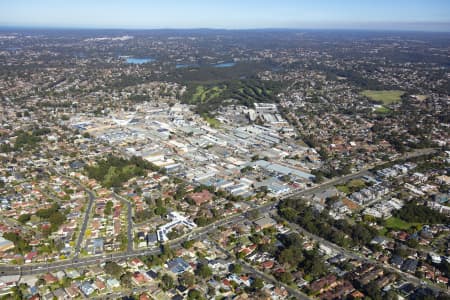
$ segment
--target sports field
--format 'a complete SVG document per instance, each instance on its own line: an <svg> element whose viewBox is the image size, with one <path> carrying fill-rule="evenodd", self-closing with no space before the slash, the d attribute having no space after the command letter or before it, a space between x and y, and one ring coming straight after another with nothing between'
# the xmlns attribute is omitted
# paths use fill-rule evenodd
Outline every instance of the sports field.
<svg viewBox="0 0 450 300"><path fill-rule="evenodd" d="M374 101L380 102L386 105L387 105L398 102L401 100L401 96L405 93L403 91L397 90L383 90L379 91L373 90L365 90L360 93Z"/></svg>

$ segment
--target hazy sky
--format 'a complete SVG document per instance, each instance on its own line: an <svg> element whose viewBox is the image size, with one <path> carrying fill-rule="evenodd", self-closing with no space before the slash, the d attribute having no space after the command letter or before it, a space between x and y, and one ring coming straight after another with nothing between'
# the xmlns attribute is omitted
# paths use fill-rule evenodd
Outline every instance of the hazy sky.
<svg viewBox="0 0 450 300"><path fill-rule="evenodd" d="M0 0L0 26L51 27L114 28L227 28L231 29L242 28L350 28L406 30L427 30L450 31L450 0L163 0L159 1L149 0Z"/></svg>

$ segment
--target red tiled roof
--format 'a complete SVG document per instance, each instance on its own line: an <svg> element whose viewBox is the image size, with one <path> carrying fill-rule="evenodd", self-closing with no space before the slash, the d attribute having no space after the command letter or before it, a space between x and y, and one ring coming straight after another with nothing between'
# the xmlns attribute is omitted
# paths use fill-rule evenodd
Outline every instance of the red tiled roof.
<svg viewBox="0 0 450 300"><path fill-rule="evenodd" d="M227 279L223 279L222 282L225 286L230 286L231 284L231 282Z"/></svg>
<svg viewBox="0 0 450 300"><path fill-rule="evenodd" d="M189 198L193 200L198 207L204 203L211 201L213 198L213 194L211 194L208 190L204 190L201 192L193 193L189 195Z"/></svg>
<svg viewBox="0 0 450 300"><path fill-rule="evenodd" d="M274 264L274 261L266 261L262 263L261 266L266 269L270 269L273 268Z"/></svg>

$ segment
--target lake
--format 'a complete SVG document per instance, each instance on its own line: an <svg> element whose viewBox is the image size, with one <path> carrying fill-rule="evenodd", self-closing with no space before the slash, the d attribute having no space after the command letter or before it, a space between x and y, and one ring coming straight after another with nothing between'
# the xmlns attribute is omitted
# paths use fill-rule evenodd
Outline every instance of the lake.
<svg viewBox="0 0 450 300"><path fill-rule="evenodd" d="M185 68L195 67L199 67L199 65L197 64L176 64L176 69Z"/></svg>
<svg viewBox="0 0 450 300"><path fill-rule="evenodd" d="M232 67L236 65L236 63L232 62L223 62L225 63L221 63L213 65L216 68L223 68Z"/></svg>
<svg viewBox="0 0 450 300"><path fill-rule="evenodd" d="M149 63L155 61L155 59L151 58L133 58L130 57L126 58L126 63L131 64L142 64Z"/></svg>

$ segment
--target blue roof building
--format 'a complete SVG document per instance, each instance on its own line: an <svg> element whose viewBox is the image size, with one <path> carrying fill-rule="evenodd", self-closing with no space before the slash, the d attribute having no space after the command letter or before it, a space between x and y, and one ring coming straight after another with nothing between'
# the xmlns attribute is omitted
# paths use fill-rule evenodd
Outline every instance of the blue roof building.
<svg viewBox="0 0 450 300"><path fill-rule="evenodd" d="M190 268L190 265L180 257L178 257L172 260L167 263L167 268L172 272L175 274L180 274L184 272Z"/></svg>

